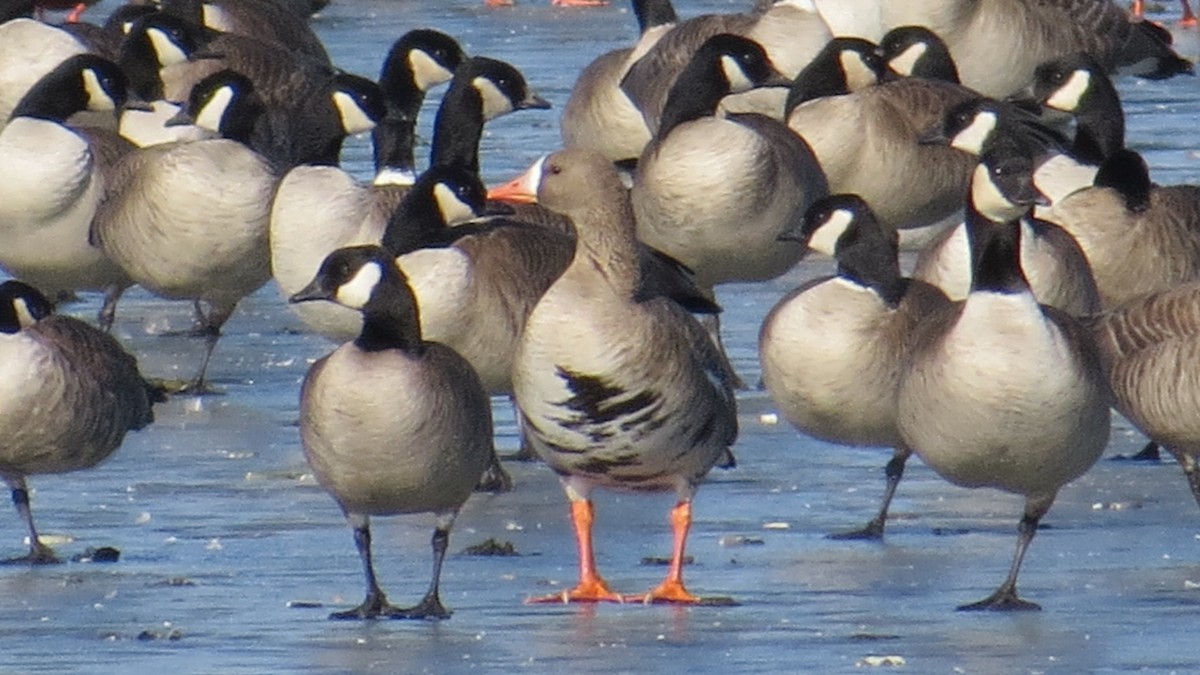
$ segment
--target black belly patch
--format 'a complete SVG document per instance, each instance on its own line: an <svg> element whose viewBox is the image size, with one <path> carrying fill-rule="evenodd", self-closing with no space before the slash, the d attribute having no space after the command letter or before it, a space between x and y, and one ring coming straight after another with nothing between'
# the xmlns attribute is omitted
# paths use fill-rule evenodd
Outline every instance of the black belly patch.
<svg viewBox="0 0 1200 675"><path fill-rule="evenodd" d="M615 435L615 427L603 428L617 421L622 431L630 431L632 427L645 423L656 423L653 417L661 403L661 394L651 390L645 390L632 394L623 388L610 384L600 377L575 373L561 366L556 368L557 375L563 380L573 395L553 405L571 413L557 420L564 428L585 432L596 443Z"/></svg>

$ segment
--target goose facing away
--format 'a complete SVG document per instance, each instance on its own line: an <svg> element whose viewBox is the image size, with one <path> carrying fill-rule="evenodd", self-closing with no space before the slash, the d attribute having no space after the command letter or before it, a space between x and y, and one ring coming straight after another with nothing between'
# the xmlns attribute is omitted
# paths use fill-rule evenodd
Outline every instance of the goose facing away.
<svg viewBox="0 0 1200 675"><path fill-rule="evenodd" d="M117 65L90 53L70 57L32 88L14 109L14 116L0 131L0 227L0 268L49 294L83 290L103 290L107 294L100 315L100 324L110 327L117 299L130 282L129 277L106 254L89 243L87 232L99 204L114 183L110 178L115 158L130 148L119 138L99 130L89 133L66 125L67 118L83 109L114 113L125 100L126 80Z"/></svg>
<svg viewBox="0 0 1200 675"><path fill-rule="evenodd" d="M5 562L48 563L59 562L50 549L39 541L32 517L26 480L29 475L69 472L91 468L108 458L121 444L127 432L141 429L153 421L152 402L160 400L141 376L136 361L113 337L76 319L52 314L52 305L39 291L24 283L11 280L0 284L0 411L0 476L12 490L12 500L29 531L30 551L27 556Z"/></svg>
<svg viewBox="0 0 1200 675"><path fill-rule="evenodd" d="M1162 291L1176 285L1200 279L1200 187L1189 185L1157 186L1151 182L1147 166L1139 154L1131 150L1118 150L1101 166L1092 187L1077 191L1056 203L1046 215L1047 220L1056 223L1077 240L1094 273L1101 301L1106 308L1116 307L1147 293Z"/></svg>
<svg viewBox="0 0 1200 675"><path fill-rule="evenodd" d="M886 229L876 220L865 202L857 195L832 195L813 204L801 229L789 234L814 250L837 258L838 275L811 280L782 298L767 315L760 330L758 346L764 384L783 415L798 431L826 441L847 445L893 447L894 453L886 468L887 484L880 512L863 529L831 536L835 538L882 539L888 508L911 451L900 436L896 421L896 393L907 337L923 317L949 301L940 290L921 281L901 278L897 252L898 238L894 230Z"/></svg>
<svg viewBox="0 0 1200 675"><path fill-rule="evenodd" d="M335 498L351 527L366 577L366 597L359 607L330 615L336 619L445 619L451 615L439 599L439 579L452 524L494 452L490 402L471 366L450 348L421 339L416 301L388 252L374 245L340 249L329 255L311 284L290 298L291 302L328 300L363 312L361 334L314 364L305 377L300 399L300 429L305 455L319 483ZM433 571L429 590L419 604L406 610L390 605L376 580L371 555L370 516L433 512L438 521L432 537Z"/></svg>
<svg viewBox="0 0 1200 675"><path fill-rule="evenodd" d="M1134 299L1088 320L1098 346L1115 400L1114 407L1141 431L1168 449L1182 468L1193 496L1200 506L1200 387L1196 366L1200 361L1200 283L1195 281Z"/></svg>
<svg viewBox="0 0 1200 675"><path fill-rule="evenodd" d="M967 298L925 318L915 330L898 389L898 422L901 436L926 464L948 481L964 487L993 487L1022 496L1025 502L1013 564L1006 579L991 596L979 602L961 606L959 610L1031 610L1039 607L1018 597L1016 584L1021 563L1039 522L1051 506L1060 488L1089 469L1102 453L1110 434L1110 397L1097 350L1086 330L1067 314L1037 303L1020 268L1021 229L1015 217L996 223L968 209L968 235L974 264L971 291Z"/></svg>
<svg viewBox="0 0 1200 675"><path fill-rule="evenodd" d="M529 181L537 187L538 201L552 210L569 215L578 232L573 261L539 301L527 321L514 363L513 382L517 403L526 418L528 435L537 454L559 475L569 499L580 555L580 581L573 589L533 602L622 601L596 572L591 535L593 516L590 493L597 487L629 491L673 491L678 501L670 516L674 532L673 558L666 580L637 601L691 603L699 600L683 587L682 565L694 494L707 472L726 455L737 434L737 419L728 366L700 326L684 309L660 295L643 299L635 235L625 191L613 166L599 154L577 148L554 153L535 166Z"/></svg>

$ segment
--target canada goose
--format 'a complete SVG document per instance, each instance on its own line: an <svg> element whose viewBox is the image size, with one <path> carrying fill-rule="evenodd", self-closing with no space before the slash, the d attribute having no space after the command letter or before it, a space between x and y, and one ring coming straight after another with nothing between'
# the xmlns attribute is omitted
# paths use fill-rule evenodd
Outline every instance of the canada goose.
<svg viewBox="0 0 1200 675"><path fill-rule="evenodd" d="M113 337L76 319L52 314L52 305L40 292L26 284L11 280L0 284L0 358L5 374L0 383L0 476L10 487L14 504L28 530L30 545L28 556L3 562L38 564L59 562L50 548L40 542L33 522L25 477L45 473L62 473L90 468L107 459L121 444L127 431L139 430L153 421L152 402L159 399L139 373L136 361Z"/></svg>
<svg viewBox="0 0 1200 675"><path fill-rule="evenodd" d="M631 66L679 21L670 0L634 0L632 4L639 26L640 38L634 46L610 51L599 56L581 71L564 106L560 124L564 147L586 147L599 151L614 162L635 162L652 136L641 113L619 85Z"/></svg>
<svg viewBox="0 0 1200 675"><path fill-rule="evenodd" d="M696 273L697 283L704 288L732 280L759 280L773 278L790 268L804 254L804 248L792 242L778 243L776 235L802 220L805 208L828 192L825 177L807 144L776 120L753 114L714 117L721 96L760 84L777 82L779 77L761 46L743 37L721 33L705 42L671 90L658 132L641 156L631 192L639 239L682 262Z"/></svg>
<svg viewBox="0 0 1200 675"><path fill-rule="evenodd" d="M360 246L336 250L325 261L311 284L289 298L293 303L317 300L329 300L363 313L362 330L359 336L313 364L303 382L300 398L300 432L305 455L317 480L338 503L352 529L366 577L367 596L359 607L330 615L331 619L446 619L451 615L439 599L439 578L453 522L494 452L490 402L471 366L453 350L421 338L416 300L389 254L377 246ZM438 522L432 537L434 564L429 590L417 606L405 609L391 606L376 580L371 555L370 516L433 512Z"/></svg>
<svg viewBox="0 0 1200 675"><path fill-rule="evenodd" d="M1151 61L1149 68L1138 68L1143 76L1166 77L1182 72L1190 72L1190 64L1173 54L1157 33L1145 27L1130 23L1126 11L1109 0L1054 0L1032 3L1021 0L883 0L882 18L885 29L905 25L922 25L931 29L945 40L958 66L964 84L985 95L1001 99L1018 93L1032 81L1035 67L1047 61L1079 52L1088 53L1109 72L1125 62Z"/></svg>
<svg viewBox="0 0 1200 675"><path fill-rule="evenodd" d="M970 200L979 218L1001 223L1017 218L1021 232L1019 254L1023 274L1039 303L1052 306L1073 316L1083 316L1100 310L1101 300L1093 270L1080 244L1063 228L1032 216L1021 218L1027 204L1013 201L991 187L998 181L1005 181L1013 189L1035 194L1033 160L1018 148L998 148L980 159L971 180ZM969 225L964 223L942 232L921 250L912 276L937 286L953 300L966 299L971 287L972 265Z"/></svg>
<svg viewBox="0 0 1200 675"><path fill-rule="evenodd" d="M326 255L341 246L381 242L390 217L397 207L396 197L408 191L394 187L360 185L344 172L335 168L299 167L285 176L271 209L271 271L285 296L298 291L313 275ZM549 106L528 85L521 73L508 63L483 57L472 57L460 64L439 109L435 124L431 165L458 166L473 174L477 172L479 143L485 121L516 110ZM356 335L362 322L358 314L328 303L310 303L291 307L310 328L333 339L343 340ZM452 225L479 213L460 213L441 224ZM380 172L388 180L397 175L385 167ZM425 314L434 311L432 305L424 302ZM437 334L425 326L426 335Z"/></svg>
<svg viewBox="0 0 1200 675"><path fill-rule="evenodd" d="M255 146L282 167L302 164L336 164L346 133L360 133L373 127L357 111L379 109L374 118L382 117L384 104L377 85L363 78L334 70L328 63L300 56L267 42L229 33L214 34L179 18L161 13L143 17L134 22L123 46L121 64L129 76L135 92L144 100L186 100L193 87L203 78L221 69L230 69L249 77L263 102L271 141Z"/></svg>
<svg viewBox="0 0 1200 675"><path fill-rule="evenodd" d="M1015 558L1007 578L993 594L981 602L960 606L960 610L1038 610L1038 605L1018 598L1016 583L1020 565L1040 521L1052 504L1059 489L1092 466L1104 450L1110 431L1109 395L1096 348L1083 327L1064 312L1037 303L1021 268L1022 229L1015 216L996 222L970 206L967 223L973 265L971 290L967 298L925 317L914 330L898 388L898 421L901 438L925 463L950 482L965 487L993 487L1025 497ZM1028 180L994 174L987 191L1012 205L1022 201L1028 209Z"/></svg>
<svg viewBox="0 0 1200 675"><path fill-rule="evenodd" d="M19 101L42 77L48 74L70 57L85 53L86 47L66 31L28 18L16 18L0 24L0 124L6 122Z"/></svg>
<svg viewBox="0 0 1200 675"><path fill-rule="evenodd" d="M838 260L837 275L810 280L781 299L762 322L758 343L763 382L785 418L801 432L829 442L857 446L892 446L894 453L886 468L887 485L879 514L860 530L831 536L835 538L882 539L888 508L912 450L901 440L896 423L896 391L907 336L923 317L949 301L940 290L923 282L901 277L897 254L898 235L877 222L865 201L856 195L831 195L809 207L802 229L783 234Z"/></svg>
<svg viewBox="0 0 1200 675"><path fill-rule="evenodd" d="M186 111L197 124L218 130L226 137L193 142L151 146L126 155L113 171L113 190L98 211L92 229L92 239L136 282L159 297L195 302L199 333L206 338L205 356L188 389L203 393L208 363L222 327L240 300L270 279L268 233L270 203L280 177L269 161L246 145L262 112L251 81L238 74L223 70L205 79L193 92Z"/></svg>
<svg viewBox="0 0 1200 675"><path fill-rule="evenodd" d="M1185 185L1157 186L1151 182L1147 166L1139 153L1126 149L1116 151L1099 170L1093 187L1077 191L1054 204L1045 217L1075 237L1091 266L1104 308L1117 307L1136 297L1200 279L1200 186Z"/></svg>
<svg viewBox="0 0 1200 675"><path fill-rule="evenodd" d="M682 570L685 543L691 520L691 503L697 487L714 464L726 456L737 435L737 419L728 366L697 322L682 308L664 297L641 300L639 264L631 208L616 170L603 156L581 148L554 153L536 165L527 182L536 186L539 203L569 216L578 229L574 260L537 303L526 324L514 363L513 382L518 405L528 420L528 432L536 452L559 475L569 499L580 552L580 582L574 589L531 602L621 601L597 573L591 545L591 491L596 487L624 490L674 491L678 502L670 514L674 533L673 559L665 582L633 601L690 603L699 600L683 587Z"/></svg>
<svg viewBox="0 0 1200 675"><path fill-rule="evenodd" d="M914 229L941 223L961 210L973 160L955 149L920 144L920 138L941 122L946 109L976 94L952 82L915 77L882 83L881 59L870 55L871 43L853 38L835 38L796 79L788 96L786 114L787 126L810 145L828 179L831 192L860 194L881 222L894 229Z"/></svg>
<svg viewBox="0 0 1200 675"><path fill-rule="evenodd" d="M1194 498L1200 505L1200 429L1197 425L1197 380L1194 367L1200 360L1200 282L1194 281L1132 299L1088 320L1098 346L1115 400L1114 407L1141 431L1168 449L1183 470Z"/></svg>
<svg viewBox="0 0 1200 675"><path fill-rule="evenodd" d="M1077 159L1071 152L1070 144L1061 133L1043 124L1039 117L1017 105L986 98L976 98L952 107L947 111L941 128L935 129L922 139L922 143L942 143L978 157L1008 146L1032 158L1035 166L1033 177L1034 184L1049 203L1036 207L1035 214L1044 218L1050 206L1072 193L1092 184L1099 165Z"/></svg>
<svg viewBox="0 0 1200 675"><path fill-rule="evenodd" d="M1095 60L1084 54L1076 54L1041 64L1035 71L1033 90L1035 100L1046 108L1070 114L1075 119L1075 134L1071 147L1071 154L1080 161L1097 166L1125 144L1124 115L1116 88Z"/></svg>
<svg viewBox="0 0 1200 675"><path fill-rule="evenodd" d="M124 103L126 80L116 65L97 56L83 54L70 57L32 88L14 110L14 115L0 133L0 203L0 268L52 295L78 290L98 290L106 293L99 320L105 329L112 325L116 302L131 280L105 253L89 244L87 233L99 203L116 184L109 177L118 156L130 149L119 138L101 131L86 131L65 126L66 119L76 112L89 109L113 114Z"/></svg>
<svg viewBox="0 0 1200 675"><path fill-rule="evenodd" d="M788 78L794 78L831 38L829 30L810 0L776 0L772 2L760 2L754 13L702 15L683 21L665 35L643 56L631 65L621 83L621 87L641 112L651 133L657 136L669 92L681 78L701 46L715 35L726 33L742 36L761 45L775 68ZM758 105L748 108L739 106L739 110L758 110ZM740 89L731 94L744 94L746 90ZM783 83L768 83L777 87Z"/></svg>
<svg viewBox="0 0 1200 675"><path fill-rule="evenodd" d="M290 7L290 3L273 0L162 0L162 11L224 33L230 33L268 41L294 52L329 63L329 56L320 40L309 25L305 14Z"/></svg>

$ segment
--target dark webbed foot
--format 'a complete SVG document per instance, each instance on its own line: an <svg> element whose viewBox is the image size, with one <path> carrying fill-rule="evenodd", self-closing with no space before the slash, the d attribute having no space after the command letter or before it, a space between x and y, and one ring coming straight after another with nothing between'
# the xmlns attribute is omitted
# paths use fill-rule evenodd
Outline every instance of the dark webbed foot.
<svg viewBox="0 0 1200 675"><path fill-rule="evenodd" d="M445 620L451 617L452 612L444 606L436 595L426 595L419 604L411 608L401 609L388 615L388 618L397 619L430 620Z"/></svg>
<svg viewBox="0 0 1200 675"><path fill-rule="evenodd" d="M383 618L391 618L407 610L391 605L383 593L369 595L359 606L349 610L331 613L328 619L335 620L369 620Z"/></svg>
<svg viewBox="0 0 1200 675"><path fill-rule="evenodd" d="M1042 607L1038 604L1020 599L1017 594L1015 588L1002 587L986 599L957 607L957 611L1040 611Z"/></svg>
<svg viewBox="0 0 1200 675"><path fill-rule="evenodd" d="M1161 461L1160 445L1154 441L1150 441L1144 446L1142 450L1133 455L1117 455L1110 458L1114 461L1158 462Z"/></svg>
<svg viewBox="0 0 1200 675"><path fill-rule="evenodd" d="M61 564L63 561L58 558L50 548L40 543L38 543L28 554L18 557L0 560L0 564L7 565L38 565Z"/></svg>
<svg viewBox="0 0 1200 675"><path fill-rule="evenodd" d="M513 487L512 478L500 463L498 456L493 452L490 462L474 489L475 492L504 493L511 491Z"/></svg>
<svg viewBox="0 0 1200 675"><path fill-rule="evenodd" d="M837 540L848 540L879 541L883 541L884 526L883 522L878 519L874 519L859 529L850 531L831 533L826 535L826 539Z"/></svg>

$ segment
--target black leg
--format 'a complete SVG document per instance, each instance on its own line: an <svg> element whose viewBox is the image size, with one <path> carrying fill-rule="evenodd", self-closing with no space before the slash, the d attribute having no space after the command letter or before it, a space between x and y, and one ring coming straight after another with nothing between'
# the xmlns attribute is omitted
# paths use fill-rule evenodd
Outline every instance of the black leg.
<svg viewBox="0 0 1200 675"><path fill-rule="evenodd" d="M439 589L441 569L448 546L449 528L440 526L434 529L431 541L431 546L433 554L433 567L431 583L426 594L419 604L411 608L400 610L390 616L394 618L440 620L450 618L451 613L440 601Z"/></svg>
<svg viewBox="0 0 1200 675"><path fill-rule="evenodd" d="M353 609L330 614L329 619L347 620L354 619L371 619L390 616L401 610L390 605L385 595L378 585L373 568L371 552L371 536L367 516L347 516L354 529L355 543L362 562L366 584L366 596L362 604Z"/></svg>
<svg viewBox="0 0 1200 675"><path fill-rule="evenodd" d="M1028 505L1018 527L1018 540L1016 552L1007 578L993 594L983 600L958 607L958 611L978 611L982 610L999 611L1036 611L1042 609L1038 604L1020 599L1017 593L1017 577L1025 554L1036 533L1040 519L1048 509L1050 504L1046 502L1045 507L1032 512Z"/></svg>
<svg viewBox="0 0 1200 675"><path fill-rule="evenodd" d="M32 565L47 564L56 564L61 562L50 548L40 542L34 523L27 490L23 477L9 480L13 486L11 494L12 501L20 517L25 521L30 541L30 552L25 556L0 561L6 564L28 564Z"/></svg>
<svg viewBox="0 0 1200 675"><path fill-rule="evenodd" d="M903 475L906 463L912 452L909 448L902 446L896 448L892 457L884 469L887 481L881 507L877 515L862 528L857 530L829 534L826 538L838 540L882 540L890 504Z"/></svg>

